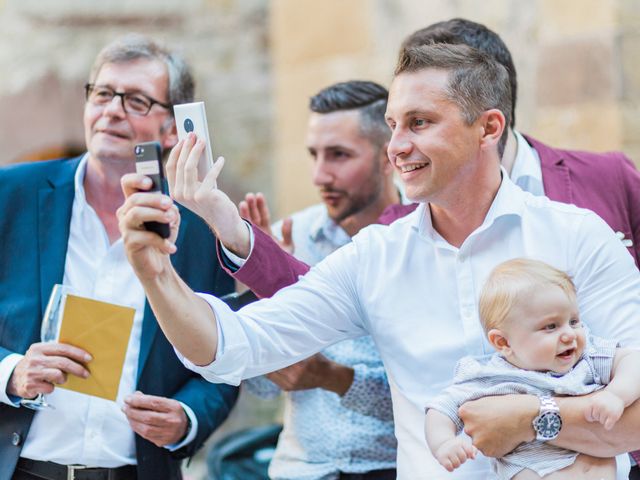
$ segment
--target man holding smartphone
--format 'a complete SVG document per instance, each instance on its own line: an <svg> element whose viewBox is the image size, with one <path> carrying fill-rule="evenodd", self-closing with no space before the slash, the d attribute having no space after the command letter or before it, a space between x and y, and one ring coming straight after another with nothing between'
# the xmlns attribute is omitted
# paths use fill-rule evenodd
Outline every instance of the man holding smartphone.
<svg viewBox="0 0 640 480"><path fill-rule="evenodd" d="M499 167L512 105L507 71L487 56L467 46L439 44L403 51L391 85L386 120L392 131L388 154L403 182L408 197L422 203L417 211L388 227L370 226L291 286L274 297L233 312L215 298L193 295L183 284L168 261L175 245L149 245L149 233L139 229L140 222L164 211L159 199L152 195L130 197L120 211L120 225L126 237L126 252L152 301L162 328L185 358L185 364L212 381L236 382L295 362L337 341L370 333L378 346L390 379L399 446L398 479L486 478L490 471L486 461L480 457L448 475L427 451L422 428L425 402L449 380L456 362L463 354L481 355L488 350L476 314L476 295L488 272L500 261L522 255L543 259L573 274L586 323L595 334L617 337L622 344L637 347L639 274L633 261L612 230L593 213L522 192ZM640 405L631 406L623 422L608 432L585 422L580 397L557 399L564 424L555 444L593 456L607 456L637 448ZM536 397L507 398L517 407L496 448L482 451L497 457L536 436L531 426L541 403ZM202 184L191 186L210 226L223 233L216 221L230 211L228 199L215 186L215 167ZM242 259L264 254L253 248L248 228L236 220L243 238L225 245ZM128 191L140 181L130 176L123 182ZM196 178L188 161L183 178Z"/></svg>
<svg viewBox="0 0 640 480"><path fill-rule="evenodd" d="M194 81L184 60L148 39L132 34L106 46L96 58L86 89L84 120L87 153L79 158L12 166L0 170L0 199L8 206L0 219L0 236L4 260L0 280L0 479L71 478L81 471L82 478L149 479L181 479L180 459L192 455L227 415L236 400L236 388L208 383L182 366L159 328L147 303L143 289L126 259L115 213L123 201L119 178L135 169L135 145L156 140L164 149L172 147L177 140L171 105L193 100ZM136 311L116 403L54 387L65 382L67 375L90 376L89 353L69 345L39 342L40 321L50 290L55 283L64 283L81 295L134 307ZM189 285L220 295L233 291L233 282L220 268L210 254L215 240L204 223L184 210L181 214L181 251L174 264ZM21 407L20 400L33 397L43 392L56 409L36 412ZM177 222L179 212L174 208L156 220Z"/></svg>

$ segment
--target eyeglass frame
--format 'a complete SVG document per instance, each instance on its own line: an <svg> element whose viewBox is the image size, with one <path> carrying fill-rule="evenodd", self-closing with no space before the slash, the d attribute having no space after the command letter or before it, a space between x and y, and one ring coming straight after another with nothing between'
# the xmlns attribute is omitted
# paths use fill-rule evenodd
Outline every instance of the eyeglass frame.
<svg viewBox="0 0 640 480"><path fill-rule="evenodd" d="M101 106L105 106L109 103L112 102L114 97L120 97L120 102L124 112L128 114L139 116L147 116L154 105L158 105L170 111L171 111L172 105L157 100L141 92L118 92L114 89L106 85L100 86L98 87L107 89L113 92L113 95L109 102L101 105L90 102L89 98L92 91L97 85L94 83L87 83L84 85L85 93L85 101L92 103L92 105ZM149 107L145 114L128 111L125 105L125 95L138 95L144 98L150 102Z"/></svg>

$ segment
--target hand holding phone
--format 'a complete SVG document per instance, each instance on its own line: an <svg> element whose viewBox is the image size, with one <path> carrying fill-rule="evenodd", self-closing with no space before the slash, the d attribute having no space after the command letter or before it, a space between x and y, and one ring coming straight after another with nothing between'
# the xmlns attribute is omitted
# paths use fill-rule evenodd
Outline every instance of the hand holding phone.
<svg viewBox="0 0 640 480"><path fill-rule="evenodd" d="M159 142L147 142L135 145L136 167L136 172L148 176L152 181L152 186L148 192L155 192L168 195L165 184L162 163L162 151ZM170 224L152 221L150 222L144 222L145 229L154 232L164 238L170 237Z"/></svg>
<svg viewBox="0 0 640 480"><path fill-rule="evenodd" d="M191 103L174 105L174 114L178 136L179 140L185 140L189 132L194 132L198 138L205 141L206 147L198 164L198 179L202 181L213 165L213 158L204 102L195 102Z"/></svg>

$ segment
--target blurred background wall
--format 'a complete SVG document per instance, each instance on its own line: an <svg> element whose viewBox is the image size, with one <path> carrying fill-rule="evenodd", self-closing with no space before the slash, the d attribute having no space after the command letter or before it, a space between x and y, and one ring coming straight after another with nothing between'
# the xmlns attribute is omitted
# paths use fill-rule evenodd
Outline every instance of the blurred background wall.
<svg viewBox="0 0 640 480"><path fill-rule="evenodd" d="M554 145L597 150L621 149L640 163L640 2L634 0L491 0L297 0L90 0L0 0L0 164L53 157L84 149L81 115L83 104L82 88L96 53L107 42L130 31L147 33L182 51L192 63L197 79L197 98L205 100L215 155L224 154L228 161L221 184L236 201L247 191L263 190L271 200L276 216L289 213L318 200L308 176L309 163L304 145L308 97L329 83L356 78L369 79L388 85L399 45L406 35L435 21L461 16L480 22L500 33L513 53L519 76L517 128Z"/></svg>
<svg viewBox="0 0 640 480"><path fill-rule="evenodd" d="M274 136L274 183L280 211L285 214L316 200L314 194L304 180L308 162L304 162L304 138L307 97L329 83L356 77L375 80L388 86L400 43L407 35L434 22L455 17L464 17L484 24L501 35L511 51L517 68L519 84L517 113L517 128L556 146L597 150L622 149L640 166L640 2L632 0L447 0L275 0L270 4L271 22L270 30L275 111Z"/></svg>
<svg viewBox="0 0 640 480"><path fill-rule="evenodd" d="M308 97L330 83L352 79L371 79L388 86L400 43L407 34L434 22L458 16L484 23L503 37L513 54L519 78L517 128L555 146L596 150L622 149L640 166L640 4L639 0L361 0L48 0L0 0L0 165L19 161L45 159L85 150L82 127L83 90L93 58L104 44L129 31L146 33L183 52L193 66L197 81L197 99L205 100L215 155L225 154L227 162L220 185L237 201L248 191L264 191L272 202L275 219L319 200L309 178L309 161L304 144ZM254 401L243 396L224 431L273 420L278 404ZM194 461L188 471L191 479L204 476L202 462Z"/></svg>
<svg viewBox="0 0 640 480"><path fill-rule="evenodd" d="M145 33L182 52L192 65L196 79L196 98L205 101L215 155L225 154L228 160L223 185L235 199L248 190L263 188L269 193L272 182L271 170L273 109L269 41L269 3L263 0L111 0L107 1L87 0L0 0L0 165L21 160L54 158L68 152L84 151L82 112L84 101L83 85L87 82L89 70L98 52L106 43L129 31Z"/></svg>

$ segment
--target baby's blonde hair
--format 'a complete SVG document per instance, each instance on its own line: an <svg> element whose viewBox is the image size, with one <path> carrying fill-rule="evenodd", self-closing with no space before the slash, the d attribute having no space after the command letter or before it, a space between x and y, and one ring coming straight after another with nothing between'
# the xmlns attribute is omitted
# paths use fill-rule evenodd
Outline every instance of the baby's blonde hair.
<svg viewBox="0 0 640 480"><path fill-rule="evenodd" d="M499 264L490 274L482 289L479 301L479 313L481 322L486 332L494 328L502 328L506 318L514 306L535 289L554 285L560 288L572 302L576 302L576 292L574 284L568 274L541 261L523 258L516 258Z"/></svg>

